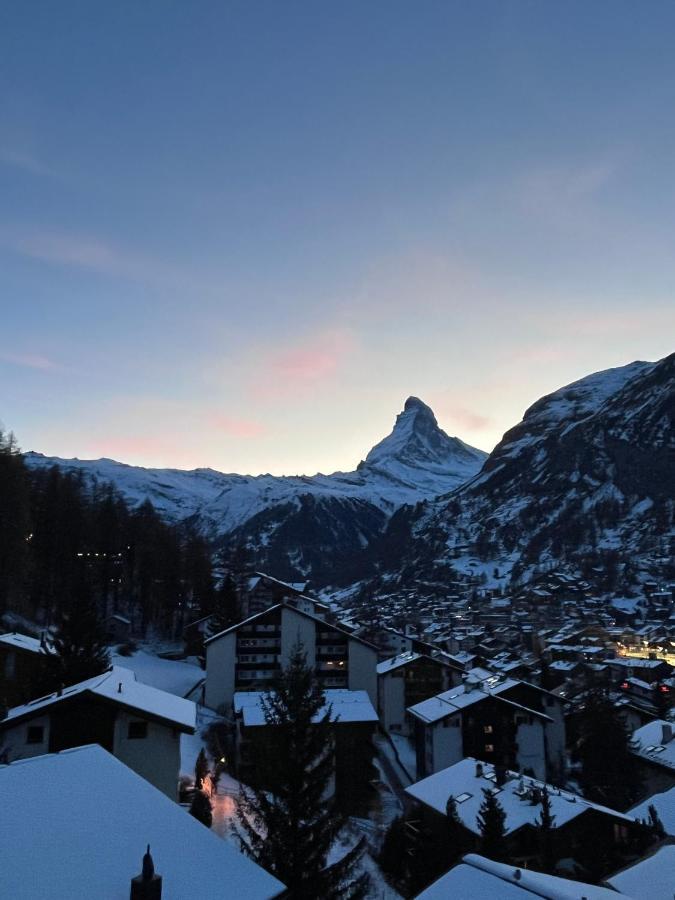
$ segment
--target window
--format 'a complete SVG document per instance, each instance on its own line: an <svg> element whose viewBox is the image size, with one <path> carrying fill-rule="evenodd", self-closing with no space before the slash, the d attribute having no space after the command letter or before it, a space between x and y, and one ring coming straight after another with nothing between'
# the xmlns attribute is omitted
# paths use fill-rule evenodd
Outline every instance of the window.
<svg viewBox="0 0 675 900"><path fill-rule="evenodd" d="M491 725L485 725L483 728L484 733L487 734L492 734L493 732L493 726Z"/></svg>
<svg viewBox="0 0 675 900"><path fill-rule="evenodd" d="M131 721L128 726L128 739L145 739L147 736L147 722L141 721Z"/></svg>
<svg viewBox="0 0 675 900"><path fill-rule="evenodd" d="M462 803L469 799L473 796L471 793L465 792L458 795L458 796L454 798L456 803Z"/></svg>
<svg viewBox="0 0 675 900"><path fill-rule="evenodd" d="M486 753L490 753L494 752L494 745L492 744L485 744L485 751Z"/></svg>
<svg viewBox="0 0 675 900"><path fill-rule="evenodd" d="M28 744L41 744L44 739L44 726L28 726L26 742Z"/></svg>

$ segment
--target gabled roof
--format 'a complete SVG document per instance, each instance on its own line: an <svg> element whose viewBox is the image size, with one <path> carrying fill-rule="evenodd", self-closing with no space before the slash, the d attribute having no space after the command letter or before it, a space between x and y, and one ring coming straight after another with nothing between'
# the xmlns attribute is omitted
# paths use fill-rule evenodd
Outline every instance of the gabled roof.
<svg viewBox="0 0 675 900"><path fill-rule="evenodd" d="M476 821L479 809L484 799L483 789L494 789L496 785L495 767L468 757L453 765L409 786L405 790L408 795L445 816L449 796L455 797L457 813L464 827L478 835L479 828ZM506 814L505 833L509 834L526 825L534 825L541 812L541 805L531 803L531 789L543 790L544 782L509 771L506 775L506 780L498 794L498 799ZM591 809L631 823L635 821L634 817L591 802L581 796L547 785L552 813L555 817L554 827L559 828Z"/></svg>
<svg viewBox="0 0 675 900"><path fill-rule="evenodd" d="M652 855L645 858L607 879L607 883L617 890L628 892L636 898L647 897L651 900L672 900L674 892L675 876L675 845L664 845Z"/></svg>
<svg viewBox="0 0 675 900"><path fill-rule="evenodd" d="M273 611L286 609L295 614L301 616L314 622L324 629L328 629L342 633L347 637L375 651L379 651L376 646L347 630L336 623L330 622L300 609L293 605L285 603L278 603L259 613L255 614L244 620L210 637L204 642L205 646L226 635L236 631L260 619Z"/></svg>
<svg viewBox="0 0 675 900"><path fill-rule="evenodd" d="M481 678L479 683L467 681L463 684L448 690L408 708L408 712L425 723L434 723L476 704L491 698L518 708L530 714L547 721L552 721L550 717L541 712L499 695L522 683L517 680L507 678L502 680L497 676L491 674L489 678Z"/></svg>
<svg viewBox="0 0 675 900"><path fill-rule="evenodd" d="M0 728L10 727L21 721L29 719L58 704L64 703L77 696L89 695L115 704L189 733L194 733L196 725L196 705L192 702L137 681L134 671L114 665L108 672L51 694L10 709L6 717L0 724Z"/></svg>
<svg viewBox="0 0 675 900"><path fill-rule="evenodd" d="M140 873L142 857L149 843L157 874L162 875L164 900L222 900L223 896L263 900L281 895L285 886L229 843L216 835L149 783L100 747L93 745L18 761L0 768L0 794L4 800L0 826L0 845L3 849L1 896L18 900L63 900L67 898L94 898L98 900L128 900L131 879Z"/></svg>
<svg viewBox="0 0 675 900"><path fill-rule="evenodd" d="M418 895L418 900L447 900L451 898L458 900L525 900L534 896L554 900L629 900L626 896L609 889L496 862L476 854L469 854L456 866Z"/></svg>

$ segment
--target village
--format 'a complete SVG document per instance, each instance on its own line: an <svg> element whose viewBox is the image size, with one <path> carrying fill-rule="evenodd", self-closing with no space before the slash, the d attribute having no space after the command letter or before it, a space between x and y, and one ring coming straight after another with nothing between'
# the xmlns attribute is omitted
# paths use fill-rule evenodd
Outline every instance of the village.
<svg viewBox="0 0 675 900"><path fill-rule="evenodd" d="M313 595L307 583L285 583L266 573L251 571L237 583L239 620L222 629L214 615L186 623L180 644L140 642L131 616L112 612L105 621L113 661L108 671L41 696L31 695L48 637L15 619L0 640L0 664L4 707L0 730L5 896L28 878L56 885L53 896L66 896L73 875L66 863L70 846L87 846L77 865L83 896L180 897L283 897L288 887L243 853L232 838L243 786L270 788L258 763L274 739L267 701L298 647L316 677L331 715L332 771L328 791L349 822L339 839L344 852L361 840L367 848L360 862L372 897L528 896L639 897L646 877L654 900L670 900L675 859L675 725L671 710L675 686L675 584L645 583L641 596L601 601L592 597L587 583L561 572L547 573L512 596L460 583L448 597L415 603L411 595L343 607ZM608 703L624 727L632 779L588 784L593 759L583 750L589 711L595 707L600 741ZM499 850L489 842L485 804L503 818ZM49 854L29 859L31 842L63 823L51 837Z"/></svg>

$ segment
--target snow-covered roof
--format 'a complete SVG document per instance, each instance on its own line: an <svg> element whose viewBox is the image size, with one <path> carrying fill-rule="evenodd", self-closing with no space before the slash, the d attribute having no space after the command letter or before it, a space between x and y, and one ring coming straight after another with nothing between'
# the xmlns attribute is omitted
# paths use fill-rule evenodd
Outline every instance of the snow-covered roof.
<svg viewBox="0 0 675 900"><path fill-rule="evenodd" d="M328 629L336 631L345 635L349 638L374 650L378 649L375 645L342 627L341 623L328 623L323 619L304 610L293 605L288 605L284 603L278 603L259 613L257 613L240 622L235 624L224 630L210 637L204 641L204 645L206 646L227 634L234 632L250 624L276 610L285 609L295 614L311 620L318 624L324 630Z"/></svg>
<svg viewBox="0 0 675 900"><path fill-rule="evenodd" d="M326 705L332 706L332 717L342 723L373 722L378 722L378 717L366 691L362 690L334 689L329 689L324 692L326 700ZM252 691L235 692L233 700L235 713L242 714L244 725L248 727L266 725L262 700L266 692ZM319 721L325 712L325 707L315 716L315 721Z"/></svg>
<svg viewBox="0 0 675 900"><path fill-rule="evenodd" d="M406 665L413 661L422 657L422 654L414 651L407 651L382 662L377 665L377 674L382 675Z"/></svg>
<svg viewBox="0 0 675 900"><path fill-rule="evenodd" d="M129 669L114 665L108 672L51 694L10 709L1 726L10 725L19 720L29 718L41 711L56 704L86 693L119 704L124 707L165 722L190 733L194 733L196 722L196 708L193 702L142 683L136 680L135 673Z"/></svg>
<svg viewBox="0 0 675 900"><path fill-rule="evenodd" d="M236 896L252 900L276 897L285 889L280 882L192 817L189 813L100 747L93 745L24 760L0 767L0 793L5 801L0 823L0 845L3 849L1 896L19 900L63 900L67 898L95 898L99 900L128 900L131 879L140 873L142 857L149 843L157 873L163 877L163 900L185 900L190 897L213 900Z"/></svg>
<svg viewBox="0 0 675 900"><path fill-rule="evenodd" d="M462 862L440 878L418 896L418 900L496 900L524 900L533 896L556 900L629 900L625 896L607 888L599 887L493 861L476 854L469 854L463 858Z"/></svg>
<svg viewBox="0 0 675 900"><path fill-rule="evenodd" d="M19 633L12 632L6 634L0 635L0 644L12 647L21 650L34 653L41 653L41 643L40 639Z"/></svg>
<svg viewBox="0 0 675 900"><path fill-rule="evenodd" d="M458 816L466 828L478 835L477 815L484 798L483 789L494 789L496 784L494 767L468 756L457 763L404 789L408 795L445 816L449 796L455 797ZM532 789L543 790L544 782L512 772L507 772L506 780L498 794L498 799L506 814L505 830L507 834L513 832L527 824L533 825L541 813L541 805L531 803ZM563 791L548 785L552 813L555 817L555 827L561 827L589 809L595 810L631 822L635 821L633 817L594 803L568 791Z"/></svg>
<svg viewBox="0 0 675 900"><path fill-rule="evenodd" d="M643 859L606 880L614 888L636 898L648 896L650 900L673 900L675 880L675 845L664 845L652 855Z"/></svg>
<svg viewBox="0 0 675 900"><path fill-rule="evenodd" d="M654 806L667 834L675 838L675 786L666 791L655 794L633 807L628 814L637 818L645 820L649 820L649 807Z"/></svg>
<svg viewBox="0 0 675 900"><path fill-rule="evenodd" d="M671 769L675 769L675 724L664 720L655 720L644 725L634 731L632 735L631 746L632 751L649 762Z"/></svg>
<svg viewBox="0 0 675 900"><path fill-rule="evenodd" d="M408 712L417 718L427 723L433 723L468 707L485 700L490 697L495 697L502 701L518 707L533 715L550 721L549 717L540 712L500 696L504 692L518 685L520 682L511 678L501 679L490 672L490 677L486 679L481 677L477 683L472 679L468 680L463 684L448 690L408 708ZM473 675L474 669L468 674Z"/></svg>

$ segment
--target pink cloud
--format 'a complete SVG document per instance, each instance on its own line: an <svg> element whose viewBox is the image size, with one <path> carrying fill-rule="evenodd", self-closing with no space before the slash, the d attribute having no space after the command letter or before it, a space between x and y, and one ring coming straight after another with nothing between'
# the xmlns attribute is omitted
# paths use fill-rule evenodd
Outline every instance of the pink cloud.
<svg viewBox="0 0 675 900"><path fill-rule="evenodd" d="M341 330L320 332L302 342L272 354L264 363L259 375L251 388L252 396L262 400L286 397L306 392L319 384L323 384L340 371L346 359L355 348L355 342L351 333Z"/></svg>
<svg viewBox="0 0 675 900"><path fill-rule="evenodd" d="M253 438L261 436L267 431L266 427L261 423L254 421L220 416L216 416L212 421L213 426L219 430L233 437L240 438Z"/></svg>
<svg viewBox="0 0 675 900"><path fill-rule="evenodd" d="M456 429L462 431L482 431L489 427L492 423L490 418L451 400L440 398L432 401L432 407L441 419L451 422L450 429L453 433Z"/></svg>

